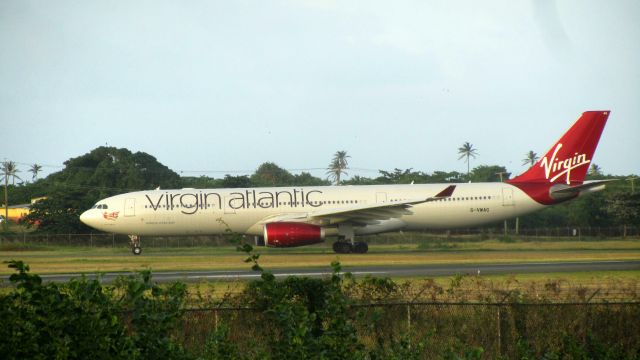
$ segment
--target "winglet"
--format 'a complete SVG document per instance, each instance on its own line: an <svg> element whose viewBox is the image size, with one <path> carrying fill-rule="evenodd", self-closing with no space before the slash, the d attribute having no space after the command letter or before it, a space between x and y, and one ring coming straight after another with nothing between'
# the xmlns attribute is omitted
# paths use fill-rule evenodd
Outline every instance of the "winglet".
<svg viewBox="0 0 640 360"><path fill-rule="evenodd" d="M432 198L433 199L438 199L451 197L456 187L456 185L450 185Z"/></svg>

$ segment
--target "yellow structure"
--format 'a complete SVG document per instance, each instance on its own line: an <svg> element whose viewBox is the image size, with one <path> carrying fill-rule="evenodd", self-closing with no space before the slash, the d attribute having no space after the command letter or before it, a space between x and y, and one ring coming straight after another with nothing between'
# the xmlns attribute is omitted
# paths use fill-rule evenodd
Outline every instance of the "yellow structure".
<svg viewBox="0 0 640 360"><path fill-rule="evenodd" d="M32 199L30 204L26 204L12 205L8 206L8 219L14 222L18 222L27 215L29 214L31 205L40 200L46 199L46 197L40 197ZM5 207L3 204L0 210L0 214L5 217Z"/></svg>

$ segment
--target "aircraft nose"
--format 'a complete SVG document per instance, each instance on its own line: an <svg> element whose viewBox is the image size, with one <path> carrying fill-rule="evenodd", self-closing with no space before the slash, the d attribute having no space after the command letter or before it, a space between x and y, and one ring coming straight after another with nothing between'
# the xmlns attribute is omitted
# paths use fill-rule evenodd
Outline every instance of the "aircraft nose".
<svg viewBox="0 0 640 360"><path fill-rule="evenodd" d="M95 220L95 216L92 216L92 214L91 210L87 210L80 215L80 221L86 225L91 226L92 226Z"/></svg>

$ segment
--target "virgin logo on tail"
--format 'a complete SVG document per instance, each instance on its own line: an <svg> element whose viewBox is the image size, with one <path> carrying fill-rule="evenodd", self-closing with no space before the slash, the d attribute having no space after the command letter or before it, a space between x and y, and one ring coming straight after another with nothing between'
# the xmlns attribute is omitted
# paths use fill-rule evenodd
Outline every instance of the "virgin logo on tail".
<svg viewBox="0 0 640 360"><path fill-rule="evenodd" d="M564 175L566 176L566 183L570 185L570 180L571 170L575 169L581 166L591 163L586 154L581 154L575 153L572 158L561 160L557 159L557 154L563 146L562 142L556 145L550 160L546 155L540 162L540 167L544 167L545 175L546 179L551 182L555 182L559 178ZM553 174L553 177L549 177Z"/></svg>

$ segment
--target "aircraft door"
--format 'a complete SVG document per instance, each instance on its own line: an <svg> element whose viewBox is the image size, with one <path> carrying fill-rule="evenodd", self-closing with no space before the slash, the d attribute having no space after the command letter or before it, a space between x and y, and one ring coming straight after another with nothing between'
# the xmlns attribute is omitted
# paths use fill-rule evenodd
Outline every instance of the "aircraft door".
<svg viewBox="0 0 640 360"><path fill-rule="evenodd" d="M127 198L125 201L124 216L127 217L135 216L135 199L133 198Z"/></svg>
<svg viewBox="0 0 640 360"><path fill-rule="evenodd" d="M387 201L387 193L382 192L378 192L377 194L376 192L376 203L386 203Z"/></svg>
<svg viewBox="0 0 640 360"><path fill-rule="evenodd" d="M513 189L509 188L503 188L502 191L503 206L515 206L513 194Z"/></svg>

